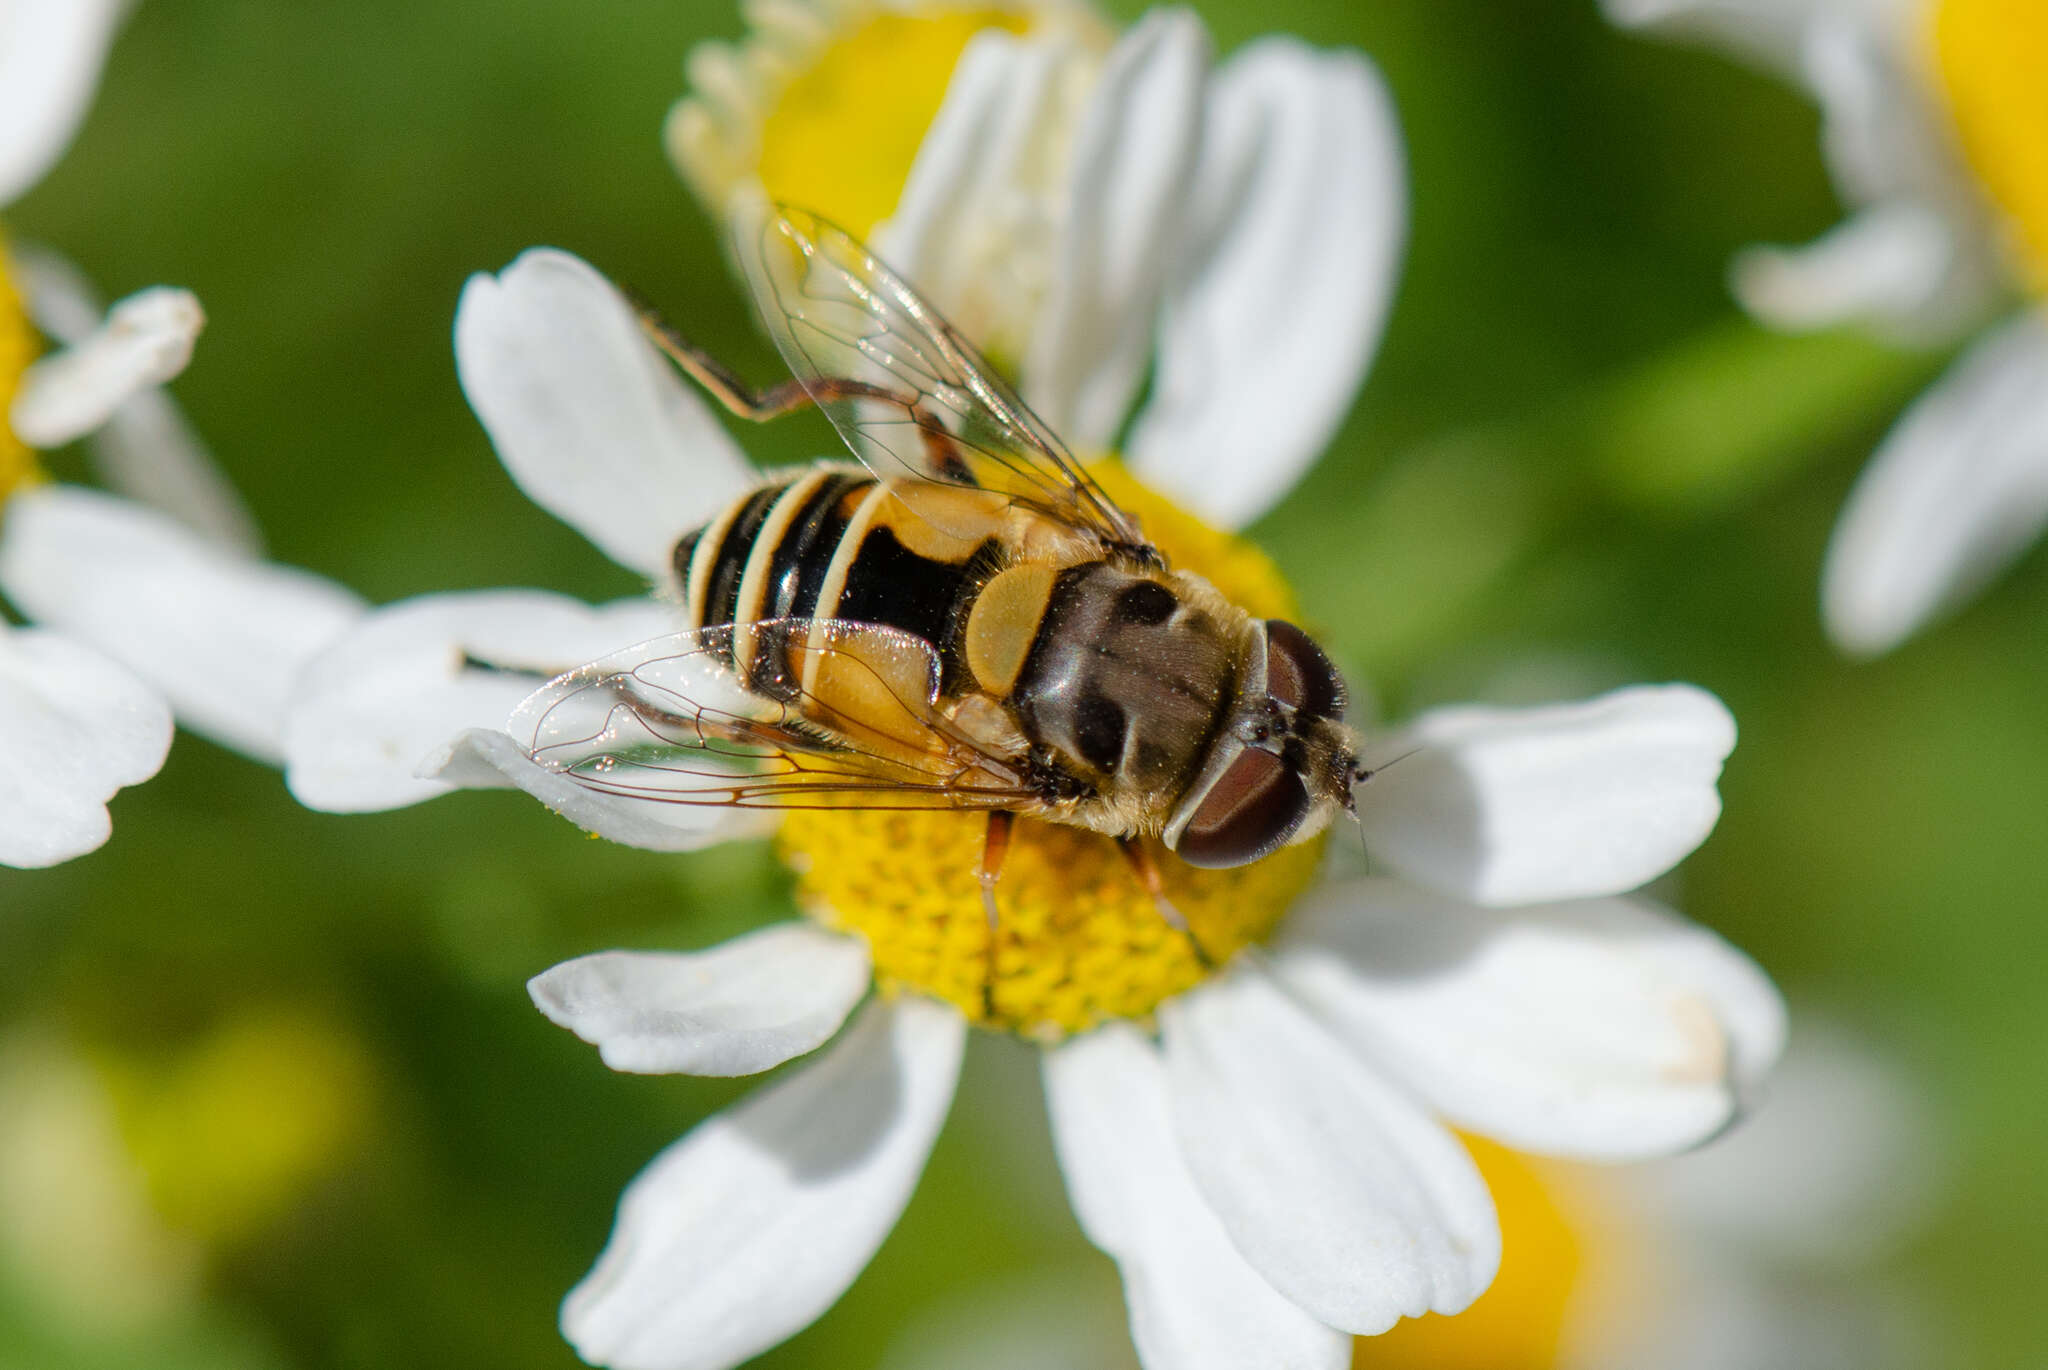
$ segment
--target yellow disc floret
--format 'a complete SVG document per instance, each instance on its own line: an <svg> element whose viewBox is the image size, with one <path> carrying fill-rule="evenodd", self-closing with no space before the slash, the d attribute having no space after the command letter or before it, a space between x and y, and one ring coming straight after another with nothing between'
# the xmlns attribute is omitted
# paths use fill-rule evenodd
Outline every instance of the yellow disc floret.
<svg viewBox="0 0 2048 1370"><path fill-rule="evenodd" d="M972 36L985 29L1021 30L1022 18L997 10L944 10L877 14L828 47L815 64L790 81L762 125L759 176L770 199L814 208L861 238L894 211L924 135L937 114L958 58Z"/></svg>
<svg viewBox="0 0 2048 1370"><path fill-rule="evenodd" d="M815 918L867 940L881 984L918 990L949 1001L977 1023L1045 1040L1084 1030L1106 1020L1144 1018L1163 1000L1192 986L1245 945L1264 937L1317 872L1322 839L1291 846L1247 867L1197 870L1152 844L1170 904L1184 916L1195 943L1169 924L1110 837L1072 827L1019 819L996 887L999 916L993 958L979 880L986 819L947 811L792 811L781 828L779 847L798 876L799 900ZM1251 544L1209 527L1147 490L1112 462L1092 470L1117 502L1135 514L1172 563L1207 576L1226 596L1261 617L1291 615L1293 596L1271 561Z"/></svg>
<svg viewBox="0 0 2048 1370"><path fill-rule="evenodd" d="M672 157L716 217L737 188L755 181L773 198L816 210L862 237L894 210L920 144L938 111L962 51L982 30L1030 31L1039 9L1021 4L890 3L886 0L852 0L831 6L802 0L765 0L750 7L753 32L740 44L706 43L693 50L689 63L691 94L672 111L668 134Z"/></svg>
<svg viewBox="0 0 2048 1370"><path fill-rule="evenodd" d="M1940 0L1934 10L1933 43L1940 79L1965 151L1972 166L2010 222L2028 263L2034 289L2048 289L2048 79L2048 7L2039 0Z"/></svg>
<svg viewBox="0 0 2048 1370"><path fill-rule="evenodd" d="M8 419L22 376L37 354L37 338L9 272L4 240L0 240L0 503L19 486L35 478L38 472L33 452L15 436Z"/></svg>

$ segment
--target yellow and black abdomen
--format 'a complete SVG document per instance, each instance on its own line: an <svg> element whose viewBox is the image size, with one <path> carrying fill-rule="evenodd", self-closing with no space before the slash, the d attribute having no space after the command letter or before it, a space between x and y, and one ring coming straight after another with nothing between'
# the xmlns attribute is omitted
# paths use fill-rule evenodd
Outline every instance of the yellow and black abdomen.
<svg viewBox="0 0 2048 1370"><path fill-rule="evenodd" d="M833 464L809 467L759 487L678 543L673 558L692 627L792 618L833 619L887 625L931 643L949 679L964 671L959 636L972 600L1004 559L1000 531L1008 502L997 496L914 480L878 479L857 465Z"/></svg>

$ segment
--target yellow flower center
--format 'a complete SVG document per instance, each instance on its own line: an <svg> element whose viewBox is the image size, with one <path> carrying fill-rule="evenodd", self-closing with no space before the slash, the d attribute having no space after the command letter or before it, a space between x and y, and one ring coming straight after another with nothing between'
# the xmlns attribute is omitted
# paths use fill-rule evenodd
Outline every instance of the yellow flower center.
<svg viewBox="0 0 2048 1370"><path fill-rule="evenodd" d="M4 239L0 239L0 504L16 489L39 475L33 451L14 434L8 418L24 372L37 355L38 341L9 272Z"/></svg>
<svg viewBox="0 0 2048 1370"><path fill-rule="evenodd" d="M908 13L877 13L830 44L813 65L790 81L762 125L758 176L771 199L813 208L862 238L893 212L925 134L936 117L960 55L974 34L993 27L1019 33L1025 26L1021 16L995 9L932 9Z"/></svg>
<svg viewBox="0 0 2048 1370"><path fill-rule="evenodd" d="M1469 1137L1464 1139L1488 1184L1497 1207L1504 1241L1501 1268L1490 1288L1466 1311L1452 1318L1433 1314L1400 1322L1385 1335L1356 1341L1353 1370L1547 1370L1559 1364L1567 1311L1581 1280L1584 1259L1572 1196L1559 1192L1569 1181L1563 1167L1548 1167L1491 1142Z"/></svg>
<svg viewBox="0 0 2048 1370"><path fill-rule="evenodd" d="M756 179L772 198L819 211L862 238L893 212L926 132L938 112L960 55L974 35L987 29L1029 32L1038 16L1027 4L891 4L868 0L816 6L798 2L759 8L754 32L742 45L704 44L691 57L692 93L672 112L669 136L672 154L695 190L717 217L735 187Z"/></svg>
<svg viewBox="0 0 2048 1370"><path fill-rule="evenodd" d="M1933 17L1933 45L1938 71L1967 158L2014 228L2036 289L2048 289L2048 79L2048 7L2039 0L1938 0Z"/></svg>
<svg viewBox="0 0 2048 1370"><path fill-rule="evenodd" d="M1144 1018L1163 1000L1198 983L1209 971L1187 938L1169 925L1110 837L1070 827L1019 819L995 893L999 912L991 978L990 934L978 880L986 820L958 813L793 811L780 829L779 848L798 877L799 902L820 922L865 937L884 988L912 988L948 1001L980 1025L1045 1040L1080 1031L1107 1020ZM1170 903L1182 913L1210 963L1218 965L1268 932L1315 875L1323 844L1319 839L1286 848L1249 866L1225 870L1197 870L1152 844ZM1093 469L1114 499L1136 515L1172 564L1203 574L1226 596L1259 617L1295 617L1294 596L1271 561L1253 545L1206 525L1137 483L1114 462Z"/></svg>

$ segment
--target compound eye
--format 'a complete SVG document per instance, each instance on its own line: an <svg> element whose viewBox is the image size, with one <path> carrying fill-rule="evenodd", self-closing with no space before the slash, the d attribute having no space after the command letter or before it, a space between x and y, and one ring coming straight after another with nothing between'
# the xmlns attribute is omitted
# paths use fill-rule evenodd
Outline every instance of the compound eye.
<svg viewBox="0 0 2048 1370"><path fill-rule="evenodd" d="M1250 864L1277 849L1301 824L1312 806L1304 783L1291 765L1271 752L1249 748L1241 752L1210 787L1179 837L1175 852L1188 864L1209 869Z"/></svg>
<svg viewBox="0 0 2048 1370"><path fill-rule="evenodd" d="M1341 719L1345 705L1345 689L1342 679L1320 647L1298 627L1281 619L1266 620L1268 649L1267 692L1274 699L1312 717Z"/></svg>

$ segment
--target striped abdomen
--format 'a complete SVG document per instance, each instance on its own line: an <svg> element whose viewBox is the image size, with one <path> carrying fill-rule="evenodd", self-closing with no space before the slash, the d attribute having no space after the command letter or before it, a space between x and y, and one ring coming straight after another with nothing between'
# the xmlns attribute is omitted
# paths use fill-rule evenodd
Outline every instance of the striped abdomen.
<svg viewBox="0 0 2048 1370"><path fill-rule="evenodd" d="M739 500L703 528L681 539L674 552L675 566L692 627L750 623L777 618L842 619L893 626L933 644L949 674L957 669L959 626L971 601L1000 560L999 525L1009 502L980 492L913 480L879 480L859 466L836 464L806 468L775 480Z"/></svg>

